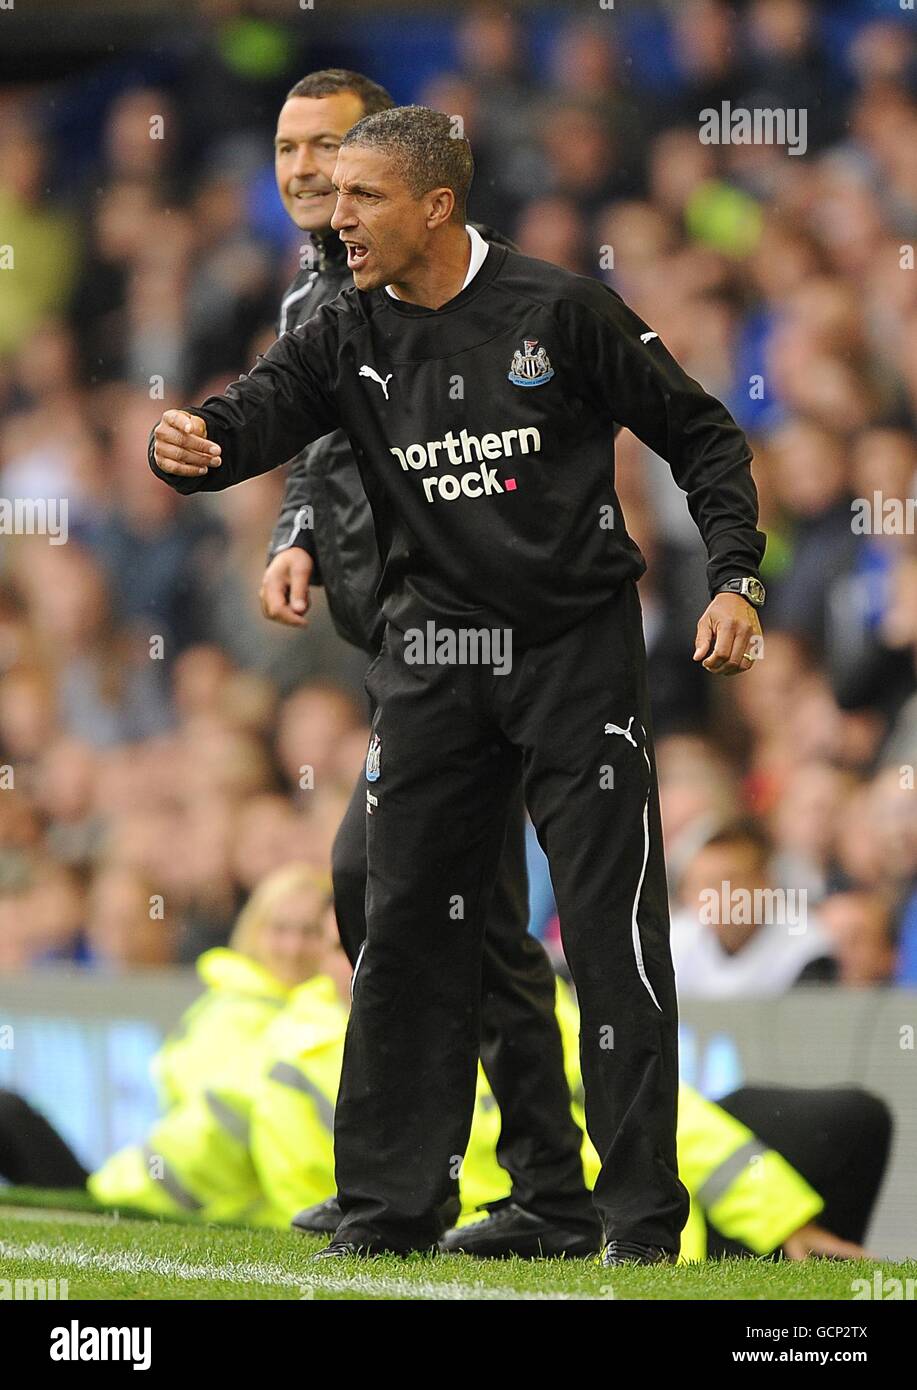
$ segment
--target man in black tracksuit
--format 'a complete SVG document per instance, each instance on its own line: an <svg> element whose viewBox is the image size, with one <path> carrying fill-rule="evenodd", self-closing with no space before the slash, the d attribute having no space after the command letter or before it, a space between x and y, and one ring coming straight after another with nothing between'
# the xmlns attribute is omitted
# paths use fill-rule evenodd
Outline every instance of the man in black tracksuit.
<svg viewBox="0 0 917 1390"><path fill-rule="evenodd" d="M383 647L366 677L376 707L367 760L367 941L355 983L335 1125L336 1169L343 1220L327 1255L424 1249L437 1239L437 1214L468 1138L478 1057L484 916L496 875L509 806L522 769L527 803L551 867L566 953L579 998L587 1125L603 1164L593 1195L604 1226L606 1265L674 1259L689 1203L676 1162L677 1017L640 606L636 583L646 565L622 523L608 458L614 420L629 428L669 462L707 546L711 603L700 619L694 659L725 675L750 669L761 630L753 606L763 548L747 443L725 409L682 371L656 335L604 285L483 242L463 221L472 156L447 117L415 107L367 116L345 138L337 161L335 226L346 243L355 286L274 345L251 373L194 412L168 410L151 437L150 466L179 491L218 490L282 464L309 441L342 426L350 439L372 510L383 570L378 596L387 624Z"/></svg>
<svg viewBox="0 0 917 1390"><path fill-rule="evenodd" d="M542 945L529 934L523 797L520 785L512 807L485 930L482 983L481 1059L501 1112L500 1161L512 1177L511 1199L497 1204L489 1220L474 1227L473 1242L478 1253L584 1255L598 1247L602 1230L584 1182L578 1129L573 1122L555 1008L555 975ZM385 624L376 596L381 570L371 513L348 437L340 429L310 444L289 466L280 515L271 540L262 598L266 615L289 621L292 567L301 562L288 554L291 548L306 552L312 561L304 583L322 584L334 623L341 636L374 658L380 651ZM316 226L321 214L307 204L304 216L296 201L301 190L323 189L321 142L348 129L353 105L337 98L358 96L371 111L395 104L382 89L356 74L335 70L311 74L293 88L278 120L276 166L279 191L297 225ZM354 966L366 935L366 794L362 774L334 842L332 858L334 900L341 941ZM345 245L327 225L311 232L311 255L282 298L278 333L295 330L352 283ZM336 1202L299 1215L294 1225L306 1230L335 1229ZM491 229L477 227L489 243L512 245Z"/></svg>

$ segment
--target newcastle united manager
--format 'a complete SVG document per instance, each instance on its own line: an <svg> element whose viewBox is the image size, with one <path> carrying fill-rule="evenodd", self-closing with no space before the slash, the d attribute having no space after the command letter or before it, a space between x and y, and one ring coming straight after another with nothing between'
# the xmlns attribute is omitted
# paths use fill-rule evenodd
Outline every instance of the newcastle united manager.
<svg viewBox="0 0 917 1390"><path fill-rule="evenodd" d="M311 441L341 426L350 439L371 505L383 569L378 596L387 625L382 649L366 676L376 706L367 761L367 943L357 972L335 1123L336 1172L343 1219L324 1256L406 1252L436 1245L439 1214L468 1139L479 1049L482 937L512 791L521 766L528 806L551 867L566 954L579 996L587 1126L603 1164L593 1195L605 1231L604 1263L673 1261L689 1205L676 1162L677 1012L668 934L667 896L637 581L646 565L623 524L609 467L614 421L626 426L669 463L706 545L711 602L699 620L694 658L721 675L748 670L760 650L761 535L747 442L723 406L683 372L655 333L602 284L482 241L464 222L473 166L470 147L445 114L411 106L376 112L346 134L335 166L335 228L347 246L354 286L276 342L248 375L196 410L168 410L151 436L150 466L178 491L218 490L281 465ZM491 636L504 658L490 667L449 655L475 651L472 635Z"/></svg>
<svg viewBox="0 0 917 1390"><path fill-rule="evenodd" d="M584 1256L598 1249L603 1234L584 1180L580 1130L573 1118L556 1007L556 979L544 946L529 932L524 803L520 776L512 804L495 886L487 910L482 961L481 1061L501 1116L498 1160L513 1182L509 1198L492 1203L487 1217L448 1231L457 1213L442 1212L443 1247L481 1256ZM374 659L382 644L386 624L375 596L381 573L372 515L348 438L341 430L309 444L289 466L261 595L266 616L304 627L310 582L321 583L335 627ZM336 200L331 182L341 141L358 119L396 104L387 92L362 74L327 68L307 75L292 88L279 114L275 140L275 167L279 192L290 217L311 239L313 267L299 271L281 305L280 332L298 327L353 284L345 246L331 226ZM335 913L341 940L354 967L366 936L366 785L362 771L332 847L331 864ZM292 1225L308 1233L335 1231L342 1215L335 1197L298 1213ZM512 245L492 229L471 223L486 240Z"/></svg>

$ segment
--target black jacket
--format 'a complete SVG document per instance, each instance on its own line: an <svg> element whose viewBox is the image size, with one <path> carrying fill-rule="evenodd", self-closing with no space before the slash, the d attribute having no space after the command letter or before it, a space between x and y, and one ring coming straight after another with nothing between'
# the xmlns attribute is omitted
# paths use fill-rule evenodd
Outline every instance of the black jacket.
<svg viewBox="0 0 917 1390"><path fill-rule="evenodd" d="M164 474L149 456L152 469L179 492L216 491L279 466L306 444L342 426L347 431L372 511L383 569L377 596L386 619L400 630L434 624L512 629L518 648L545 643L576 625L647 568L638 547L626 532L614 488L613 433L616 420L668 461L708 550L707 579L711 594L732 577L756 575L764 550L747 440L724 407L683 371L656 334L608 286L492 244L475 278L438 311L397 299L382 290L347 290L273 345L248 374L196 410L222 452L221 465L198 477Z"/></svg>
<svg viewBox="0 0 917 1390"><path fill-rule="evenodd" d="M370 508L348 436L340 429L308 445L288 466L281 509L270 543L268 560L292 544L306 550L314 560L313 583L323 585L335 628L344 639L373 655L379 650L385 623L376 594L381 575L381 564ZM323 238L313 237L318 267L301 270L284 294L278 322L278 334L297 328L354 282L346 263L346 248L335 231ZM512 241L482 224L473 224L487 241L514 248Z"/></svg>

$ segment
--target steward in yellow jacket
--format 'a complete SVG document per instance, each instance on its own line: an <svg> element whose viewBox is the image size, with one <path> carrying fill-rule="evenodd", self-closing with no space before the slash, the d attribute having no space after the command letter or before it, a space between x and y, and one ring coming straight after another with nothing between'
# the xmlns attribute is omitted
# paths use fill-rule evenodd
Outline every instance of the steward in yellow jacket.
<svg viewBox="0 0 917 1390"><path fill-rule="evenodd" d="M297 866L275 872L259 885L237 922L232 949L212 949L199 958L196 968L205 988L154 1059L152 1068L164 1113L142 1142L113 1154L86 1182L90 1193L105 1206L128 1206L164 1216L261 1223L269 1219L250 1151L250 1115L252 1100L270 1054L264 1048L269 1029L282 1014L295 985L326 960L332 930L326 921L327 885L308 868Z"/></svg>
<svg viewBox="0 0 917 1390"><path fill-rule="evenodd" d="M245 1220L261 1193L250 1157L249 1114L251 1095L264 1063L263 1037L288 1000L288 991L259 964L231 950L220 948L206 952L196 965L207 992L189 1008L177 1033L168 1038L152 1064L165 1114L140 1144L119 1150L89 1177L87 1185L94 1198L107 1205L124 1205L166 1216L196 1214L212 1220Z"/></svg>

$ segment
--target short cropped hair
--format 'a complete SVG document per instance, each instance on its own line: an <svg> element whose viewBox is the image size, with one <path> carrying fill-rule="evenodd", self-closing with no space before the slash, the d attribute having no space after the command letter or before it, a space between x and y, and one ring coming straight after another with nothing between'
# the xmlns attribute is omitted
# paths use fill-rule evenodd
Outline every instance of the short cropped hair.
<svg viewBox="0 0 917 1390"><path fill-rule="evenodd" d="M415 199L435 188L447 187L454 193L455 205L452 220L464 223L468 196L474 172L474 164L469 141L455 130L455 117L421 106L406 106L389 109L364 117L344 137L341 148L356 145L380 149L390 154Z"/></svg>
<svg viewBox="0 0 917 1390"><path fill-rule="evenodd" d="M364 117L393 107L395 103L388 91L362 74L345 69L330 68L310 73L295 84L287 94L287 100L302 97L315 99L348 91L359 97L362 102Z"/></svg>

